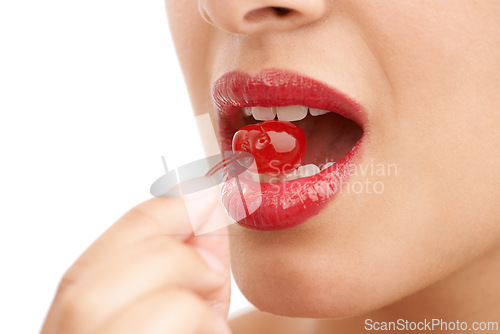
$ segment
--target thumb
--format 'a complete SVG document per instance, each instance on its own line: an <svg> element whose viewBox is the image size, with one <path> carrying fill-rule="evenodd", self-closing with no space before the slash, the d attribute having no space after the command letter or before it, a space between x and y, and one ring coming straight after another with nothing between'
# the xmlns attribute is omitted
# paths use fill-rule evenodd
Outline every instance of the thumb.
<svg viewBox="0 0 500 334"><path fill-rule="evenodd" d="M211 187L183 196L192 226L197 236L193 235L184 242L195 248L209 266L215 271L222 273L226 278L226 282L223 287L212 296L209 302L216 313L224 319L227 319L229 304L231 284L230 273L230 260L227 217L225 210L220 201L220 189L217 187Z"/></svg>
<svg viewBox="0 0 500 334"><path fill-rule="evenodd" d="M208 301L213 311L222 319L227 320L230 303L231 286L230 265L229 244L227 234L222 232L224 232L228 230L225 228L220 230L217 234L213 233L195 237L191 241L196 250L213 270L223 274L225 278L225 282L223 286L212 294Z"/></svg>
<svg viewBox="0 0 500 334"><path fill-rule="evenodd" d="M215 232L192 238L187 242L192 245L205 261L214 271L222 273L225 277L225 281L224 285L210 296L208 302L214 312L221 318L226 321L227 319L230 303L231 286L230 267L230 260L229 245L226 227Z"/></svg>
<svg viewBox="0 0 500 334"><path fill-rule="evenodd" d="M186 240L186 243L196 248L200 248L207 251L218 259L229 274L229 252L228 231L227 226L230 222L225 210L220 200L221 192L219 186L212 186L183 196L183 198L194 233L191 237ZM209 178L205 177L196 180L197 184Z"/></svg>

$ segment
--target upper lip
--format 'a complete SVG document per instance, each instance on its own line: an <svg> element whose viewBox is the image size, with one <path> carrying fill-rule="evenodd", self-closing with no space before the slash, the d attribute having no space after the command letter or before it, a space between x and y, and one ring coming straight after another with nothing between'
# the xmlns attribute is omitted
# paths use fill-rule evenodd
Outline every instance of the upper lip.
<svg viewBox="0 0 500 334"><path fill-rule="evenodd" d="M223 74L214 82L212 95L217 117L221 119L230 119L238 116L242 107L260 106L265 107L275 107L291 105L303 105L308 107L331 111L354 121L364 129L366 121L366 112L360 104L340 91L314 79L293 71L276 69L266 69L254 76L238 71L233 71Z"/></svg>

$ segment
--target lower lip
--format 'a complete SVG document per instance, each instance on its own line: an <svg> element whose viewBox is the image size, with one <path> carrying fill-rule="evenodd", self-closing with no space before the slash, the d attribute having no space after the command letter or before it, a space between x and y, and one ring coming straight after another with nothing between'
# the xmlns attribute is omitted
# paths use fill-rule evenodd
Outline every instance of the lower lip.
<svg viewBox="0 0 500 334"><path fill-rule="evenodd" d="M238 177L239 185L235 182L227 182L222 185L223 201L229 215L241 225L255 230L268 231L286 229L299 225L317 214L333 199L339 194L347 183L351 174L351 167L359 160L363 136L350 151L340 160L328 168L315 175L281 183L257 183L242 176Z"/></svg>

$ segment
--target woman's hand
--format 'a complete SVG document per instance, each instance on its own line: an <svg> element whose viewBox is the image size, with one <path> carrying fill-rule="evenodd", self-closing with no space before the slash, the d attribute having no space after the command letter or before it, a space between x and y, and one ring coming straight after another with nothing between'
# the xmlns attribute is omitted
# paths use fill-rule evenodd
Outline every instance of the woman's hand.
<svg viewBox="0 0 500 334"><path fill-rule="evenodd" d="M181 199L153 198L135 207L127 213L97 240L74 264L63 277L40 334L98 334L102 333L111 334L151 334L155 333L198 334L212 333L225 334L231 332L225 321L228 312L230 291L229 260L227 236L214 236L194 237L185 206ZM211 209L207 208L208 215Z"/></svg>

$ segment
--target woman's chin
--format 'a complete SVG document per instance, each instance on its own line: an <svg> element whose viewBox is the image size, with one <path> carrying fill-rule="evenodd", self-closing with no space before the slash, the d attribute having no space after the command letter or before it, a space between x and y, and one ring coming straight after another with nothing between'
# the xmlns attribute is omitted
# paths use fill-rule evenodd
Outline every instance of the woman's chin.
<svg viewBox="0 0 500 334"><path fill-rule="evenodd" d="M257 243L246 238L244 232L232 237L232 272L239 287L245 297L259 310L282 316L308 318L343 318L357 316L391 303L403 297L407 293L411 293L414 286L395 285L389 276L395 276L390 271L386 273L378 272L374 263L370 264L369 254L355 258L349 250L344 253L333 251L328 254L319 250L306 241L303 246L297 246L294 241L288 240L286 236L279 238L275 236L271 243L269 232ZM262 232L248 231L250 235ZM243 228L236 226L233 230Z"/></svg>
<svg viewBox="0 0 500 334"><path fill-rule="evenodd" d="M339 273L330 277L320 277L321 273L315 273L315 268L311 267L305 269L301 266L285 265L281 263L277 266L275 261L271 261L266 265L258 267L247 262L235 260L242 265L234 263L233 272L237 283L244 296L259 310L282 316L306 318L345 318L363 314L380 307L389 302L371 294L366 293L367 288L363 286L362 279L353 280L352 277Z"/></svg>

